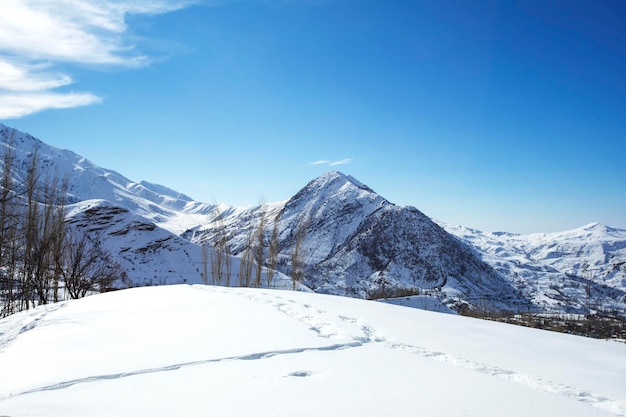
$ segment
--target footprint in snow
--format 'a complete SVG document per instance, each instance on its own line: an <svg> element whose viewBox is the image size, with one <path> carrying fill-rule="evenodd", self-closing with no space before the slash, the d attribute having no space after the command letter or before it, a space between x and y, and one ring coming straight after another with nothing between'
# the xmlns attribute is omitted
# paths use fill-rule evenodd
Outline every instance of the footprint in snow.
<svg viewBox="0 0 626 417"><path fill-rule="evenodd" d="M286 376L293 377L308 377L312 375L313 374L309 371L295 371L290 373Z"/></svg>

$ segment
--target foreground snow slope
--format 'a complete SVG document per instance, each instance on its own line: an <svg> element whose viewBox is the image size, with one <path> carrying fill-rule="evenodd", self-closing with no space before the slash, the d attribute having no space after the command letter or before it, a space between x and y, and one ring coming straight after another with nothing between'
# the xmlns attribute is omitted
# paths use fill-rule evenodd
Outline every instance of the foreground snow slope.
<svg viewBox="0 0 626 417"><path fill-rule="evenodd" d="M626 412L626 345L395 306L384 303L307 293L183 285L130 289L47 306L8 317L0 322L0 415L19 416L240 416L378 416L382 415L467 416L623 416Z"/></svg>

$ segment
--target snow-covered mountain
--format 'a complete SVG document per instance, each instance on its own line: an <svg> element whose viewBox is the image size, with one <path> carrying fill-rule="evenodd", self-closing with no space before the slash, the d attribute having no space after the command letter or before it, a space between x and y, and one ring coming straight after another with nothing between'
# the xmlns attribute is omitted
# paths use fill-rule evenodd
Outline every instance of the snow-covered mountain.
<svg viewBox="0 0 626 417"><path fill-rule="evenodd" d="M15 417L74 417L125 416L134 417L207 416L241 417L290 416L314 417L337 416L509 416L616 417L626 415L626 365L624 344L396 306L378 302L299 292L205 286L177 285L123 290L39 307L0 320L0 414Z"/></svg>
<svg viewBox="0 0 626 417"><path fill-rule="evenodd" d="M28 169L34 156L38 158L38 167L43 179L50 175L69 179L68 188L68 201L72 203L94 199L105 200L125 208L152 221L163 221L180 212L198 213L210 209L209 205L194 202L190 197L161 185L144 181L134 182L115 171L102 168L69 150L61 149L51 146L32 136L0 124L0 154L4 155L10 142L14 144L16 161L15 174L18 179L26 178Z"/></svg>
<svg viewBox="0 0 626 417"><path fill-rule="evenodd" d="M115 285L152 285L186 283L202 283L202 256L200 247L156 225L145 218L132 213L127 209L104 200L87 200L69 206L67 217L69 225L83 230L100 242L105 250L110 253L113 260L121 266L127 276Z"/></svg>
<svg viewBox="0 0 626 417"><path fill-rule="evenodd" d="M297 244L299 229L303 234L299 249L304 271L304 284L317 292L355 296L360 298L426 291L457 307L468 301L475 307L478 302L491 309L517 309L531 307L508 281L477 257L469 247L450 235L415 208L395 206L352 177L338 172L329 172L313 180L288 201L250 209L242 213L234 211L223 214L223 226L233 242L233 254L241 253L250 234L264 215L267 219L265 239L270 240L274 220L278 222L278 245L280 256L277 269L287 274L291 272L290 256ZM212 223L188 230L183 236L195 242L210 240L218 224Z"/></svg>
<svg viewBox="0 0 626 417"><path fill-rule="evenodd" d="M116 286L137 285L150 285L204 282L203 256L201 247L180 237L171 230L185 229L209 218L205 213L210 213L214 206L194 201L189 197L163 186L144 181L134 182L114 171L101 168L88 160L68 150L62 150L47 144L31 136L0 124L0 155L4 155L11 143L15 154L14 176L18 184L24 180L36 154L39 178L44 181L54 176L68 179L67 196L67 219L70 225L86 231L110 253L111 259L121 266L126 278L116 281ZM288 278L279 273L275 278L275 286L279 288L291 286ZM239 261L234 257L231 261L232 275L236 273ZM0 156L0 167L5 163ZM235 282L235 277L230 276L231 282Z"/></svg>
<svg viewBox="0 0 626 417"><path fill-rule="evenodd" d="M585 312L594 304L594 309L626 309L626 231L595 224L564 233L522 236L505 233L486 233L458 226L438 225L414 207L397 207L351 176L333 171L315 179L289 200L244 209L227 206L204 204L164 186L143 181L135 182L114 171L101 168L75 153L50 146L31 136L0 124L0 155L13 142L16 156L15 177L22 181L36 153L43 179L53 175L68 179L68 219L97 236L124 269L132 285L141 285L202 282L202 245L212 245L219 233L225 237L233 257L231 282L235 281L240 258L250 245L262 219L266 264L276 221L277 269L285 274L278 277L285 282L293 272L293 252L298 247L298 261L303 273L303 283L318 292L362 297L376 297L418 292L456 309L468 306L481 309L534 310Z"/></svg>
<svg viewBox="0 0 626 417"><path fill-rule="evenodd" d="M81 229L97 240L116 263L120 265L124 275L113 284L118 287L131 286L145 286L179 284L185 283L196 284L211 282L209 277L204 277L204 273L210 273L211 258L214 253L212 248L206 246L204 255L202 246L191 242L122 207L103 200L88 200L68 206L67 217L68 224L72 227ZM240 259L230 256L230 269L224 272L222 279L222 285L236 285ZM276 272L272 288L292 288L291 278ZM267 283L267 271L262 269L262 282Z"/></svg>
<svg viewBox="0 0 626 417"><path fill-rule="evenodd" d="M522 235L499 232L485 232L460 226L454 226L440 223L446 230L473 246L483 259L514 284L538 305L544 309L560 311L586 312L590 308L594 310L619 309L624 310L626 299L626 230L613 228L594 223L575 229L563 232Z"/></svg>

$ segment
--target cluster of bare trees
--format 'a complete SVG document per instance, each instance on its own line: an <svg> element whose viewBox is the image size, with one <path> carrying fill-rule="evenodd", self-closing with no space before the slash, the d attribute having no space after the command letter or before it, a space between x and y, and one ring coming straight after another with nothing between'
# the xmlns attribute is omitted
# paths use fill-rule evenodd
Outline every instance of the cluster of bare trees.
<svg viewBox="0 0 626 417"><path fill-rule="evenodd" d="M278 226L279 220L277 215L273 220L272 233L267 243L266 234L268 220L267 207L262 203L259 213L258 219L255 226L251 224L246 235L245 240L244 247L241 253L239 271L238 273L239 285L245 287L261 287L263 284L262 276L264 267L266 268L266 283L268 288L272 287L275 270L278 260Z"/></svg>
<svg viewBox="0 0 626 417"><path fill-rule="evenodd" d="M310 225L310 220L309 218L299 223L295 231L295 239L291 254L291 261L292 269L291 273L292 281L292 289L296 290L299 283L301 283L303 279L303 272L302 251L302 244L307 231Z"/></svg>
<svg viewBox="0 0 626 417"><path fill-rule="evenodd" d="M119 272L118 266L109 261L109 256L100 246L99 242L65 221L65 200L67 183L56 176L42 173L37 150L31 152L26 170L18 170L13 137L2 137L4 149L1 159L2 165L0 173L0 317L43 304L58 301L66 297L75 298L81 297L92 291L109 286Z"/></svg>
<svg viewBox="0 0 626 417"><path fill-rule="evenodd" d="M211 246L213 250L211 251L207 241L202 246L203 268L202 276L205 284L209 284L209 265L211 270L210 275L212 285L221 285L230 286L232 263L230 251L228 244L228 238L224 222L224 214L217 204L213 214L213 223L215 227Z"/></svg>
<svg viewBox="0 0 626 417"><path fill-rule="evenodd" d="M270 216L266 204L261 204L258 215L250 219L243 238L243 242L236 254L239 258L239 268L234 276L235 280L231 281L232 272L230 240L224 220L225 214L216 205L211 223L211 237L202 244L203 279L205 284L247 287L264 287L273 288L275 284L275 277L280 261L279 257L280 253L279 239L280 227L280 213ZM302 270L304 265L302 261L302 243L309 225L309 221L303 221L294 231L294 243L291 254L282 261L291 262L292 288L296 289L302 280Z"/></svg>

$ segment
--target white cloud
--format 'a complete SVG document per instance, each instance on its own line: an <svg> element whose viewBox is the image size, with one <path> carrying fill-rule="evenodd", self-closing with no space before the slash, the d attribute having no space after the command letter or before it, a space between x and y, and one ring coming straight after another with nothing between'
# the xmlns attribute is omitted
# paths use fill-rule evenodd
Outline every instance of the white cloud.
<svg viewBox="0 0 626 417"><path fill-rule="evenodd" d="M339 160L335 161L327 160L318 160L310 163L307 165L322 165L335 166L340 165L347 164L353 161L354 158L350 157L352 158L346 158Z"/></svg>
<svg viewBox="0 0 626 417"><path fill-rule="evenodd" d="M0 59L0 89L11 91L36 91L47 90L70 84L72 83L72 79L67 75L54 73L47 71L47 66L41 65L22 65L4 60Z"/></svg>
<svg viewBox="0 0 626 417"><path fill-rule="evenodd" d="M14 94L0 94L0 119L8 119L21 117L46 109L62 109L83 106L101 102L102 99L90 93L65 93L43 92L34 93L28 92L21 92Z"/></svg>
<svg viewBox="0 0 626 417"><path fill-rule="evenodd" d="M73 82L71 77L54 69L55 65L65 63L135 67L146 64L148 59L127 42L124 36L127 30L126 16L130 14L161 14L176 10L197 2L193 0L0 0L0 118L19 117L48 108L64 108L92 104L101 100L90 93L52 93L48 90L68 85Z"/></svg>
<svg viewBox="0 0 626 417"><path fill-rule="evenodd" d="M335 166L340 165L347 164L351 162L352 162L353 158L346 158L341 160L335 161L330 163L331 166Z"/></svg>
<svg viewBox="0 0 626 417"><path fill-rule="evenodd" d="M145 57L134 51L131 45L126 44L122 36L127 28L125 20L127 14L157 14L166 13L189 5L193 1L173 0L1 0L0 5L0 51L29 59L87 63L135 66L145 61Z"/></svg>

